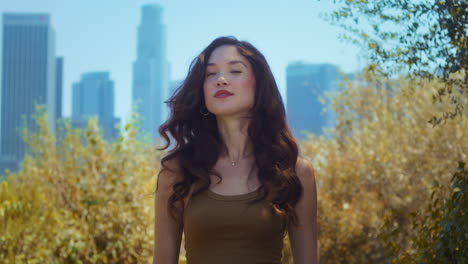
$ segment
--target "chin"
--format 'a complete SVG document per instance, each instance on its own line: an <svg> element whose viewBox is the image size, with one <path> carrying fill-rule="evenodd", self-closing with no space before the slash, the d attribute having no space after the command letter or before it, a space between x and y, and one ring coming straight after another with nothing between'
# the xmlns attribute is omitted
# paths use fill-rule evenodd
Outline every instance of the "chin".
<svg viewBox="0 0 468 264"><path fill-rule="evenodd" d="M218 118L232 117L237 116L244 116L248 114L248 109L215 109L217 110L209 111L213 114Z"/></svg>

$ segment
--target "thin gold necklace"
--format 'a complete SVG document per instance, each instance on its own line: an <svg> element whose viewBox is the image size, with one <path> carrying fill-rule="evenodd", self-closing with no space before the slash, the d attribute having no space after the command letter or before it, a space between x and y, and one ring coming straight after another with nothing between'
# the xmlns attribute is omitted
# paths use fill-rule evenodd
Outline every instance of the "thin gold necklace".
<svg viewBox="0 0 468 264"><path fill-rule="evenodd" d="M243 155L240 155L236 162L232 162L230 159L229 155L228 155L230 163L231 163L231 166L236 166L239 162L242 156ZM252 154L251 153L247 155L245 156L248 157Z"/></svg>
<svg viewBox="0 0 468 264"><path fill-rule="evenodd" d="M236 162L229 161L231 162L231 166L236 166L240 160L241 156L240 156Z"/></svg>

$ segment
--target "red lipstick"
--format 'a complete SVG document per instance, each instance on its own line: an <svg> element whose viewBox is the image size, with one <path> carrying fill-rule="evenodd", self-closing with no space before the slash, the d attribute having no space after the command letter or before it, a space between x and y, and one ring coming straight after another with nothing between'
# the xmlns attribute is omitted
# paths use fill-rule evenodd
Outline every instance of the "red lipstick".
<svg viewBox="0 0 468 264"><path fill-rule="evenodd" d="M216 92L214 96L214 97L219 98L224 98L234 95L234 94L228 91L224 90L220 90Z"/></svg>

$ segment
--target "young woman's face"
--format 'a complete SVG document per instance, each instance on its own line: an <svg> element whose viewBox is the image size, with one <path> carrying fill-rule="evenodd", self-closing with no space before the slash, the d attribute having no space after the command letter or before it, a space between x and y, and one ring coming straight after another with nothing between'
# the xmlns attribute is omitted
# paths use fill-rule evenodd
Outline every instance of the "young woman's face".
<svg viewBox="0 0 468 264"><path fill-rule="evenodd" d="M208 61L205 78L203 86L204 96L207 109L212 113L218 116L246 115L253 106L254 100L256 82L252 67L249 61L238 52L236 46L224 45L215 49L212 53Z"/></svg>

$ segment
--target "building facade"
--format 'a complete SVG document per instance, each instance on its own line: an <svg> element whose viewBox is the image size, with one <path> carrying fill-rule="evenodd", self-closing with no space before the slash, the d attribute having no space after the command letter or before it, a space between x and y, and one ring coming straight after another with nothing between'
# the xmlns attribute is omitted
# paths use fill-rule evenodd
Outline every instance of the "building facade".
<svg viewBox="0 0 468 264"><path fill-rule="evenodd" d="M165 106L162 100L167 97L169 81L169 65L166 56L166 27L162 22L162 7L155 4L149 4L142 7L141 23L138 27L137 42L137 57L133 65L132 104L136 104L136 108L140 119L140 132L150 136L152 141L158 136L158 128L163 122L166 116Z"/></svg>
<svg viewBox="0 0 468 264"><path fill-rule="evenodd" d="M331 128L335 126L336 122L335 113L332 111L331 106L327 97L327 93L334 93L339 92L339 83L342 79L336 66L329 64L308 64L300 62L296 62L288 65L287 70L287 114L288 122L292 130L295 137L300 140L306 139L306 132L313 133L317 135L324 135L324 128Z"/></svg>
<svg viewBox="0 0 468 264"><path fill-rule="evenodd" d="M49 129L55 134L57 113L57 97L55 44L55 34L50 22L50 16L46 14L26 14L4 13L2 17L2 68L0 109L0 174L3 174L5 169L16 171L20 168L25 152L26 146L20 130L24 124L32 132L38 131L32 116L36 112L35 106L39 104L45 106L48 116Z"/></svg>
<svg viewBox="0 0 468 264"><path fill-rule="evenodd" d="M114 117L114 83L109 76L109 72L91 72L82 74L79 82L73 84L72 91L72 127L86 129L89 118L97 117L100 130L102 133L103 138L110 141L115 139L118 135L120 122L119 118Z"/></svg>
<svg viewBox="0 0 468 264"><path fill-rule="evenodd" d="M55 83L56 87L56 119L62 118L63 116L62 102L63 96L63 57L57 57L56 60L56 74L55 79L56 79Z"/></svg>

